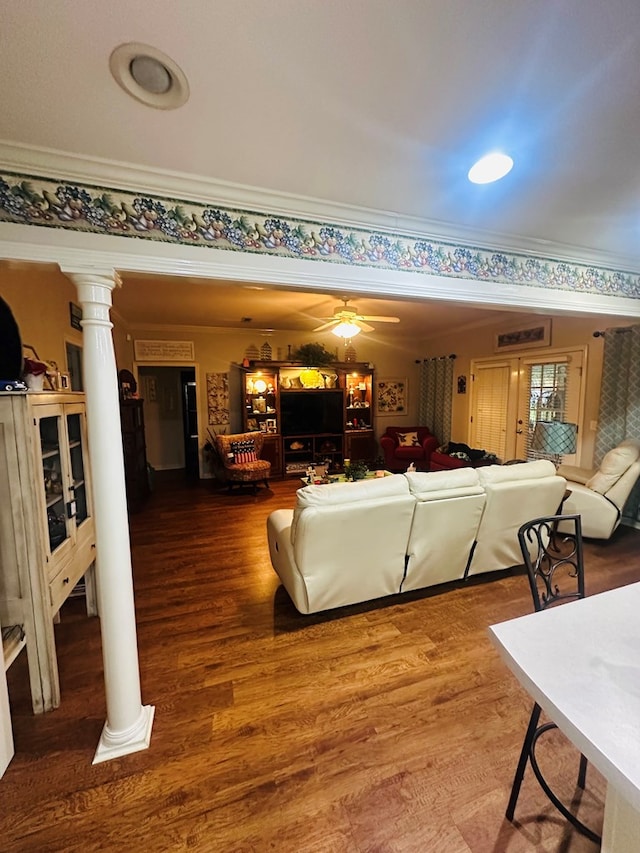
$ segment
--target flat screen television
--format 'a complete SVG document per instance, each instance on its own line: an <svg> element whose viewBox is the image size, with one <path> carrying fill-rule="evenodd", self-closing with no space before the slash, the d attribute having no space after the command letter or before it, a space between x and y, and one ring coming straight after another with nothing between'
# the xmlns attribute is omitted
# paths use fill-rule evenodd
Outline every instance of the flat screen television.
<svg viewBox="0 0 640 853"><path fill-rule="evenodd" d="M281 391L280 401L281 428L283 436L311 434L342 433L344 429L344 414L343 393L341 389L329 390Z"/></svg>

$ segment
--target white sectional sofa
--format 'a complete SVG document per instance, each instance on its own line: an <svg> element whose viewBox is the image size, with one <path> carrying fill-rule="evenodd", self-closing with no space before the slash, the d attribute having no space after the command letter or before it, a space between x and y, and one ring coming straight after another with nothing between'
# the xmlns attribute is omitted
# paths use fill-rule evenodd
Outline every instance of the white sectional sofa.
<svg viewBox="0 0 640 853"><path fill-rule="evenodd" d="M555 514L563 498L567 481L558 475L552 462L541 461L505 466L491 466L430 473L416 472L350 483L310 486L298 489L295 509L273 511L266 522L271 563L298 610L306 614L462 579L468 576L508 568L522 562L516 533L522 523L536 517Z"/></svg>

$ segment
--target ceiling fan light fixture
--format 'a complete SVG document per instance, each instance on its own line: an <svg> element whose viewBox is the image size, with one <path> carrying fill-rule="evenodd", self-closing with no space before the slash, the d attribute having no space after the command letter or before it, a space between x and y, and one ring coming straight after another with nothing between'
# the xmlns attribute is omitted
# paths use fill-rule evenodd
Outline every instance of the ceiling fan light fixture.
<svg viewBox="0 0 640 853"><path fill-rule="evenodd" d="M468 173L468 178L470 182L478 184L484 184L494 182L500 179L509 173L513 167L513 159L508 155L501 152L491 152L478 160L471 168Z"/></svg>
<svg viewBox="0 0 640 853"><path fill-rule="evenodd" d="M340 338L349 339L360 333L361 329L356 323L346 321L342 321L331 330L333 334Z"/></svg>

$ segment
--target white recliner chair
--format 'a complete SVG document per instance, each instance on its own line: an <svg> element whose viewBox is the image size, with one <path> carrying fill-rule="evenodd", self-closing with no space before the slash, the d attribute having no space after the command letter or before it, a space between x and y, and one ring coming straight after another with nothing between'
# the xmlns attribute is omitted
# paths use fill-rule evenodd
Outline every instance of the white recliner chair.
<svg viewBox="0 0 640 853"><path fill-rule="evenodd" d="M572 494L563 502L562 514L581 514L583 536L608 540L620 523L623 507L640 474L640 441L633 439L626 439L606 454L602 460L598 469L592 470L563 465L559 466L558 473L567 480L567 488Z"/></svg>

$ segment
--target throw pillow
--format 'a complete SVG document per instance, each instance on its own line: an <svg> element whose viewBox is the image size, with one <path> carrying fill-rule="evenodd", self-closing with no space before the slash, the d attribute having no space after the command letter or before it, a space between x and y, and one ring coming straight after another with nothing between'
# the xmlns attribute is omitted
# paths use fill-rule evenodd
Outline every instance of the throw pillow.
<svg viewBox="0 0 640 853"><path fill-rule="evenodd" d="M401 433L397 433L398 442L400 447L415 447L420 445L418 438L417 432L410 432L405 434Z"/></svg>
<svg viewBox="0 0 640 853"><path fill-rule="evenodd" d="M241 464L249 462L257 461L257 455L255 449L255 444L253 440L241 441L231 442L231 449L233 456L233 462L237 464Z"/></svg>

